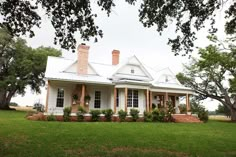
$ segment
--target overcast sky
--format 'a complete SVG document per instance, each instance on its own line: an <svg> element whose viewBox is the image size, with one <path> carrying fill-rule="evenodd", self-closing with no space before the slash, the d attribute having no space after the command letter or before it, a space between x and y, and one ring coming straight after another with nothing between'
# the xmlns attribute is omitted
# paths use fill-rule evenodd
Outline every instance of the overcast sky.
<svg viewBox="0 0 236 157"><path fill-rule="evenodd" d="M158 69L169 67L175 74L183 70L182 64L189 63L188 57L176 56L171 52L171 48L167 44L168 39L174 36L175 25L171 25L163 32L161 37L155 30L155 28L144 28L139 21L138 14L138 6L132 6L122 1L116 1L116 6L113 10L110 17L107 17L106 13L100 11L100 8L93 6L94 11L98 14L98 18L96 20L97 25L103 30L104 37L94 44L93 40L84 43L90 46L89 61L111 64L111 53L113 49L117 49L121 52L120 56L121 60L132 55L135 55L148 66ZM39 12L42 16L42 23L40 29L36 28L35 31L36 36L33 38L22 37L27 40L28 45L35 48L41 46L49 46L60 49L60 46L53 45L54 30L46 16L43 12ZM33 105L34 101L39 101L45 105L46 93L44 86L40 95L33 94L29 88L24 96L18 96L13 98L12 101L20 104L21 105ZM198 32L198 40L194 43L199 47L204 47L210 42L206 39L207 33L206 29ZM223 29L224 25L223 11L220 11L217 17L217 24L219 31L217 35L220 39L224 37L224 33ZM213 102L208 100L203 103L210 110L214 110L217 108L218 102ZM63 50L63 56L71 58L78 54ZM83 42L77 33L76 38L78 43ZM195 51L192 56L197 56L197 51Z"/></svg>

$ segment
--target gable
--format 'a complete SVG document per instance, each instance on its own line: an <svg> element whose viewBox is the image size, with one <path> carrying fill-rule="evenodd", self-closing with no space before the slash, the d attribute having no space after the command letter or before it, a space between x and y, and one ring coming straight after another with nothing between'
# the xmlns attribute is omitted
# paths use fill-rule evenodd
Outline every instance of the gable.
<svg viewBox="0 0 236 157"><path fill-rule="evenodd" d="M112 76L120 79L124 79L139 80L152 80L152 78L150 74L149 74L145 68L137 58L138 57L134 56L130 58L129 59L125 64L121 65L118 69Z"/></svg>
<svg viewBox="0 0 236 157"><path fill-rule="evenodd" d="M158 78L157 76L154 82L157 84L160 83L177 84L180 84L175 75L169 68L168 68L164 70L160 72L159 71Z"/></svg>
<svg viewBox="0 0 236 157"><path fill-rule="evenodd" d="M75 62L64 70L63 72L73 73L77 73L77 61ZM94 69L90 64L89 62L88 67L88 69L87 74L90 75L98 75L96 71Z"/></svg>
<svg viewBox="0 0 236 157"><path fill-rule="evenodd" d="M147 76L140 66L138 65L133 65L127 64L129 65L126 65L122 67L118 70L116 74L130 75L135 76L147 77Z"/></svg>

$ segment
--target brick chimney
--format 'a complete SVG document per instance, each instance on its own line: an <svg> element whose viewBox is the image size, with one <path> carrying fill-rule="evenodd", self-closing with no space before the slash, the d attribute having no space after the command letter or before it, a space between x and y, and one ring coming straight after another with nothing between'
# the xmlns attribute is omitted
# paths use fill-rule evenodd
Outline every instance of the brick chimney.
<svg viewBox="0 0 236 157"><path fill-rule="evenodd" d="M78 47L78 56L77 69L77 73L80 74L87 74L88 68L88 59L89 49L90 47L84 44L80 44Z"/></svg>
<svg viewBox="0 0 236 157"><path fill-rule="evenodd" d="M119 64L119 59L120 51L118 50L113 50L112 53L112 65L116 65Z"/></svg>

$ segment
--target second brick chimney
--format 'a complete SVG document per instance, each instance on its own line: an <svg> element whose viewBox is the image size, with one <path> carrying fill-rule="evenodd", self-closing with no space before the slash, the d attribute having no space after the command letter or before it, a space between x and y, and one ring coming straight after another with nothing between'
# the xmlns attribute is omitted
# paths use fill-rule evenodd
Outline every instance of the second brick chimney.
<svg viewBox="0 0 236 157"><path fill-rule="evenodd" d="M89 49L90 47L84 44L80 44L78 47L78 56L77 69L77 73L80 74L85 74L83 75L87 74L88 68L88 59Z"/></svg>
<svg viewBox="0 0 236 157"><path fill-rule="evenodd" d="M113 50L112 53L112 65L116 65L119 64L119 59L120 51L118 50Z"/></svg>

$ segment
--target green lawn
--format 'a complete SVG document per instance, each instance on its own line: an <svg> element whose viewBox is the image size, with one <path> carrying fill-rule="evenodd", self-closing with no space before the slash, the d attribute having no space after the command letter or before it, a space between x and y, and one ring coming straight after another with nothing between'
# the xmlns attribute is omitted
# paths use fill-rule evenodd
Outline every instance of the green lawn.
<svg viewBox="0 0 236 157"><path fill-rule="evenodd" d="M210 156L214 157L221 156L236 156L236 123L211 121L205 124L186 124L164 123L145 123L141 122L131 123L105 122L92 122L88 123L70 122L54 122L32 121L26 120L24 117L26 112L14 111L0 111L0 157L33 157L40 156L38 157L85 156L155 156Z"/></svg>

